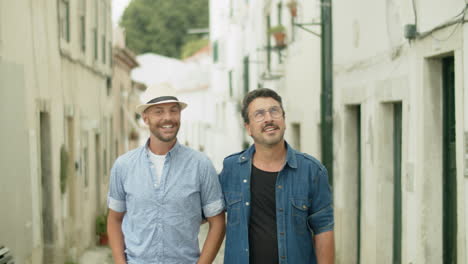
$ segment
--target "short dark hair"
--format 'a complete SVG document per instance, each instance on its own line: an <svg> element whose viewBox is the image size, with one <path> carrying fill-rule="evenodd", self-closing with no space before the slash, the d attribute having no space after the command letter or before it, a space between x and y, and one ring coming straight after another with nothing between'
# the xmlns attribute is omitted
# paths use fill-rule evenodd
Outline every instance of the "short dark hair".
<svg viewBox="0 0 468 264"><path fill-rule="evenodd" d="M283 116L284 118L285 114L282 103L282 99L280 95L273 90L266 88L259 88L249 92L244 98L243 100L241 113L244 121L244 123L248 124L249 122L249 118L248 107L253 100L260 97L268 98L272 98L278 102L279 102L281 108L283 112Z"/></svg>

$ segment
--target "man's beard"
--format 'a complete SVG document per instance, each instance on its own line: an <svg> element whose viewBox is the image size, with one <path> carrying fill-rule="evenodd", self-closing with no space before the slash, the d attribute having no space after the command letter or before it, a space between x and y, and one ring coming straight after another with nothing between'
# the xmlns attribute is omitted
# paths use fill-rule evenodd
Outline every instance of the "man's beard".
<svg viewBox="0 0 468 264"><path fill-rule="evenodd" d="M168 135L166 136L157 130L161 128L158 126L154 129L151 129L151 134L161 141L164 142L170 142L174 140L177 136L180 127L178 124L174 123L169 123L176 127L176 130L174 134ZM167 124L168 123L160 125L163 126Z"/></svg>

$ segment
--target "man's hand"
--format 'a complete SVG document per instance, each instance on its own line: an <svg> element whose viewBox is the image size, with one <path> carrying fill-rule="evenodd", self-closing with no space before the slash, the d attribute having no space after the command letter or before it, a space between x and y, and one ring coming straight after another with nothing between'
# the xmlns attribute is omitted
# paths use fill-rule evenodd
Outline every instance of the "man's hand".
<svg viewBox="0 0 468 264"><path fill-rule="evenodd" d="M334 262L334 232L332 231L327 231L314 236L314 240L315 248L318 264L333 264Z"/></svg>
<svg viewBox="0 0 468 264"><path fill-rule="evenodd" d="M125 255L124 251L125 249L123 232L121 227L123 219L125 212L120 213L109 209L109 212L107 220L107 229L109 240L109 244L111 249L115 264L127 264Z"/></svg>
<svg viewBox="0 0 468 264"><path fill-rule="evenodd" d="M209 224L209 229L208 234L206 239L199 259L197 263L200 264L211 264L215 258L218 252L224 238L225 232L225 211L217 215L212 217L208 217L207 220Z"/></svg>

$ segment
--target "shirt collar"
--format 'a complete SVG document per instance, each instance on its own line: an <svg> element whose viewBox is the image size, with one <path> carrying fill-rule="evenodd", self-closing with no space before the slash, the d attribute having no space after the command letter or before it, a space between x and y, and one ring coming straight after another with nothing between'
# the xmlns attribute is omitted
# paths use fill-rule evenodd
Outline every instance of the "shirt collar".
<svg viewBox="0 0 468 264"><path fill-rule="evenodd" d="M178 141L177 139L176 142L172 148L166 153L166 157L172 157L170 156L174 155L180 150L181 146ZM149 148L150 138L148 138L145 144L145 152L148 158L150 157L150 150Z"/></svg>
<svg viewBox="0 0 468 264"><path fill-rule="evenodd" d="M296 150L294 150L285 140L286 151L287 149L286 165L287 165L292 168L297 168ZM239 156L239 158L238 162L242 163L252 159L253 155L255 152L255 144L253 144Z"/></svg>

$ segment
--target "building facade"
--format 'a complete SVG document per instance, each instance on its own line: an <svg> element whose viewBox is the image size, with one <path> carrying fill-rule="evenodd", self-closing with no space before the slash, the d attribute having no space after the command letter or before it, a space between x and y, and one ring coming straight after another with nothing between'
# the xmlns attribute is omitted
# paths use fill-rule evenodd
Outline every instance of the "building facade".
<svg viewBox="0 0 468 264"><path fill-rule="evenodd" d="M465 172L466 94L466 89L467 29L464 23L467 4L463 1L393 1L361 1L353 3L339 2L333 4L335 96L334 103L336 128L335 133L335 207L337 218L337 259L350 263L467 263L467 196ZM356 7L362 5L368 6L367 11ZM355 256L350 262L348 256Z"/></svg>
<svg viewBox="0 0 468 264"><path fill-rule="evenodd" d="M135 113L135 108L140 102L140 94L146 89L146 85L135 81L131 77L131 71L135 68L139 66L134 53L126 47L124 32L122 28L116 28L114 32L113 57L113 64L112 89L108 91L110 99L107 101L108 107L112 109L111 123L113 134L109 137L113 139L112 146L116 151L115 155L119 156L130 150L139 146L140 132L142 129L140 123L138 122L140 117Z"/></svg>
<svg viewBox="0 0 468 264"><path fill-rule="evenodd" d="M467 9L465 1L370 1L332 1L333 57L333 182L335 217L336 263L466 263L468 250L467 185L465 164L467 121L466 92L467 28L464 22ZM211 1L211 22L222 21L211 32L215 65L213 80L226 96L233 90L235 103L248 91L261 87L267 87L278 91L284 98L287 124L286 139L299 150L309 153L321 159L321 62L321 1L259 0L255 1ZM279 28L286 33L285 44L277 44L269 32Z"/></svg>
<svg viewBox="0 0 468 264"><path fill-rule="evenodd" d="M112 113L109 106L111 98L108 94L112 87L112 38L110 14L111 0L89 0L25 1L21 0L16 2L0 1L0 85L2 105L1 118L2 122L0 162L2 184L0 188L2 215L0 222L0 243L10 248L17 263L63 263L76 260L83 250L96 244L95 225L96 217L105 213L106 185L110 167L116 154L112 147Z"/></svg>

